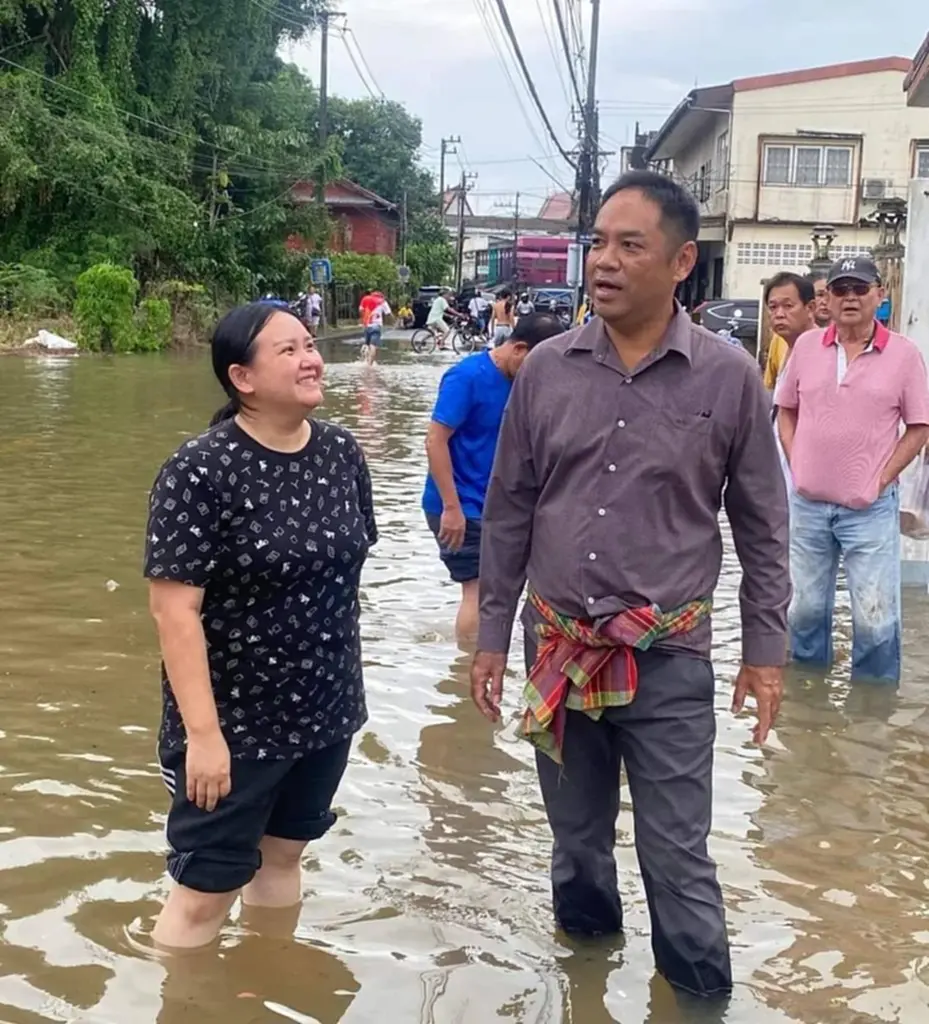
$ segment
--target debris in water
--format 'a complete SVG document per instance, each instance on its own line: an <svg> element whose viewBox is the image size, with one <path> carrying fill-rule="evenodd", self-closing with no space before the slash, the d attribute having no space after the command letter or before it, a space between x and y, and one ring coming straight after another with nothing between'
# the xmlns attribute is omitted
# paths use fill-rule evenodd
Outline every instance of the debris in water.
<svg viewBox="0 0 929 1024"><path fill-rule="evenodd" d="M120 588L120 584L112 579L106 582L105 587L109 592L113 592Z"/></svg>

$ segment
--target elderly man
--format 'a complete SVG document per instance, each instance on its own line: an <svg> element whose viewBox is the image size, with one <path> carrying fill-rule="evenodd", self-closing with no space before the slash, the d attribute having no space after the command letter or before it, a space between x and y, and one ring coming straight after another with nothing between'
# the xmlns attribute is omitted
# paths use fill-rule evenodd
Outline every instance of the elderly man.
<svg viewBox="0 0 929 1024"><path fill-rule="evenodd" d="M722 897L706 842L711 823L715 680L710 657L710 610L723 556L718 516L724 499L741 564L742 659L732 706L739 711L750 692L759 706L755 740L763 743L778 712L787 642L787 498L761 375L749 355L693 323L673 297L696 263L699 212L690 194L668 177L636 170L609 188L597 217L587 271L597 315L589 324L542 344L528 357L514 385L502 429L484 513L478 649L472 668L472 696L481 712L497 721L511 630L524 581L528 580L526 661L530 672L521 734L534 744L541 788L554 839L552 882L556 922L568 933L602 936L623 927L614 854L622 762L630 782L638 857L651 915L653 949L659 970L673 986L701 996L725 995L731 988L731 969Z"/></svg>
<svg viewBox="0 0 929 1024"><path fill-rule="evenodd" d="M917 347L903 336L891 332L874 318L884 296L878 269L869 257L839 260L827 276L833 325L804 334L797 342L775 395L780 435L796 489L791 498L790 561L794 592L789 614L791 650L795 660L825 666L832 662L832 620L839 560L843 559L853 613L852 678L898 682L901 668L901 599L898 477L929 440L929 390L925 366Z"/></svg>

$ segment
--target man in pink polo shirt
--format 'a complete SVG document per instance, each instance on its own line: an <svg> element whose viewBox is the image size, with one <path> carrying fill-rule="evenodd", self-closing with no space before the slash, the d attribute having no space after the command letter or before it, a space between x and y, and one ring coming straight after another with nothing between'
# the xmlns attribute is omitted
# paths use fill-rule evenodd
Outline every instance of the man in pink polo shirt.
<svg viewBox="0 0 929 1024"><path fill-rule="evenodd" d="M828 328L810 331L799 338L776 393L779 431L795 484L790 513L790 562L793 592L789 618L793 660L824 665L832 663L832 620L839 558L844 561L851 601L853 625L852 678L895 682L900 679L901 616L898 477L929 440L929 386L922 356L911 341L879 324L874 316L884 296L878 269L870 258L862 256L834 263L827 280L833 322Z"/></svg>

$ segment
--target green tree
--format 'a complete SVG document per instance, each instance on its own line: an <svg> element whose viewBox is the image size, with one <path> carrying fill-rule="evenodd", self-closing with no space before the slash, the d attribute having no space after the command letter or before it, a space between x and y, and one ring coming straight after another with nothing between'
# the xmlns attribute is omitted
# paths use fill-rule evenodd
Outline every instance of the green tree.
<svg viewBox="0 0 929 1024"><path fill-rule="evenodd" d="M0 263L34 267L51 275L70 298L80 273L101 262L129 268L146 295L167 280L204 284L215 301L244 298L261 289L292 290L305 274L305 261L290 252L287 241L297 237L319 241L329 236L328 220L317 204L294 202L294 183L344 175L398 204L406 193L411 220L410 241L437 241L419 234L425 213L435 201L433 179L417 165L422 126L398 104L332 100L331 144L322 152L318 144L318 95L309 79L279 57L281 43L315 29L324 0L0 0Z"/></svg>

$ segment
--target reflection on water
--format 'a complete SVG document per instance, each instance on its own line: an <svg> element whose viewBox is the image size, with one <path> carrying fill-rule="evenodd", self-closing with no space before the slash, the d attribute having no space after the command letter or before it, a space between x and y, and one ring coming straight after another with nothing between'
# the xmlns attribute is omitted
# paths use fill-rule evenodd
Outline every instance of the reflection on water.
<svg viewBox="0 0 929 1024"><path fill-rule="evenodd" d="M165 888L161 860L166 800L153 759L158 696L156 651L139 572L146 495L157 467L185 435L199 431L220 399L202 357L107 360L0 360L0 686L0 1020L14 1024L55 1021L107 1024L302 1022L477 1024L503 1019L530 1024L660 1024L801 1022L848 1024L929 1020L929 853L926 599L907 597L906 680L900 692L847 686L845 661L826 679L791 674L778 735L764 753L750 746L750 724L728 714L728 689L738 658L737 565L729 552L718 597L715 656L720 677L716 812L712 839L729 911L737 989L728 1010L681 1006L653 972L645 904L635 867L628 802L620 819L619 846L628 932L621 943L566 944L552 932L547 877L549 837L528 750L508 725L496 732L471 709L467 696L467 664L450 637L457 591L444 576L418 508L425 426L442 365L409 360L367 369L352 361L330 365L326 415L354 429L367 451L375 481L382 540L366 570L362 600L371 721L360 736L339 799L342 820L306 860L306 900L292 938L238 919L224 932L219 949L167 964L147 954L145 936ZM505 696L509 712L518 710L518 678L512 676Z"/></svg>

